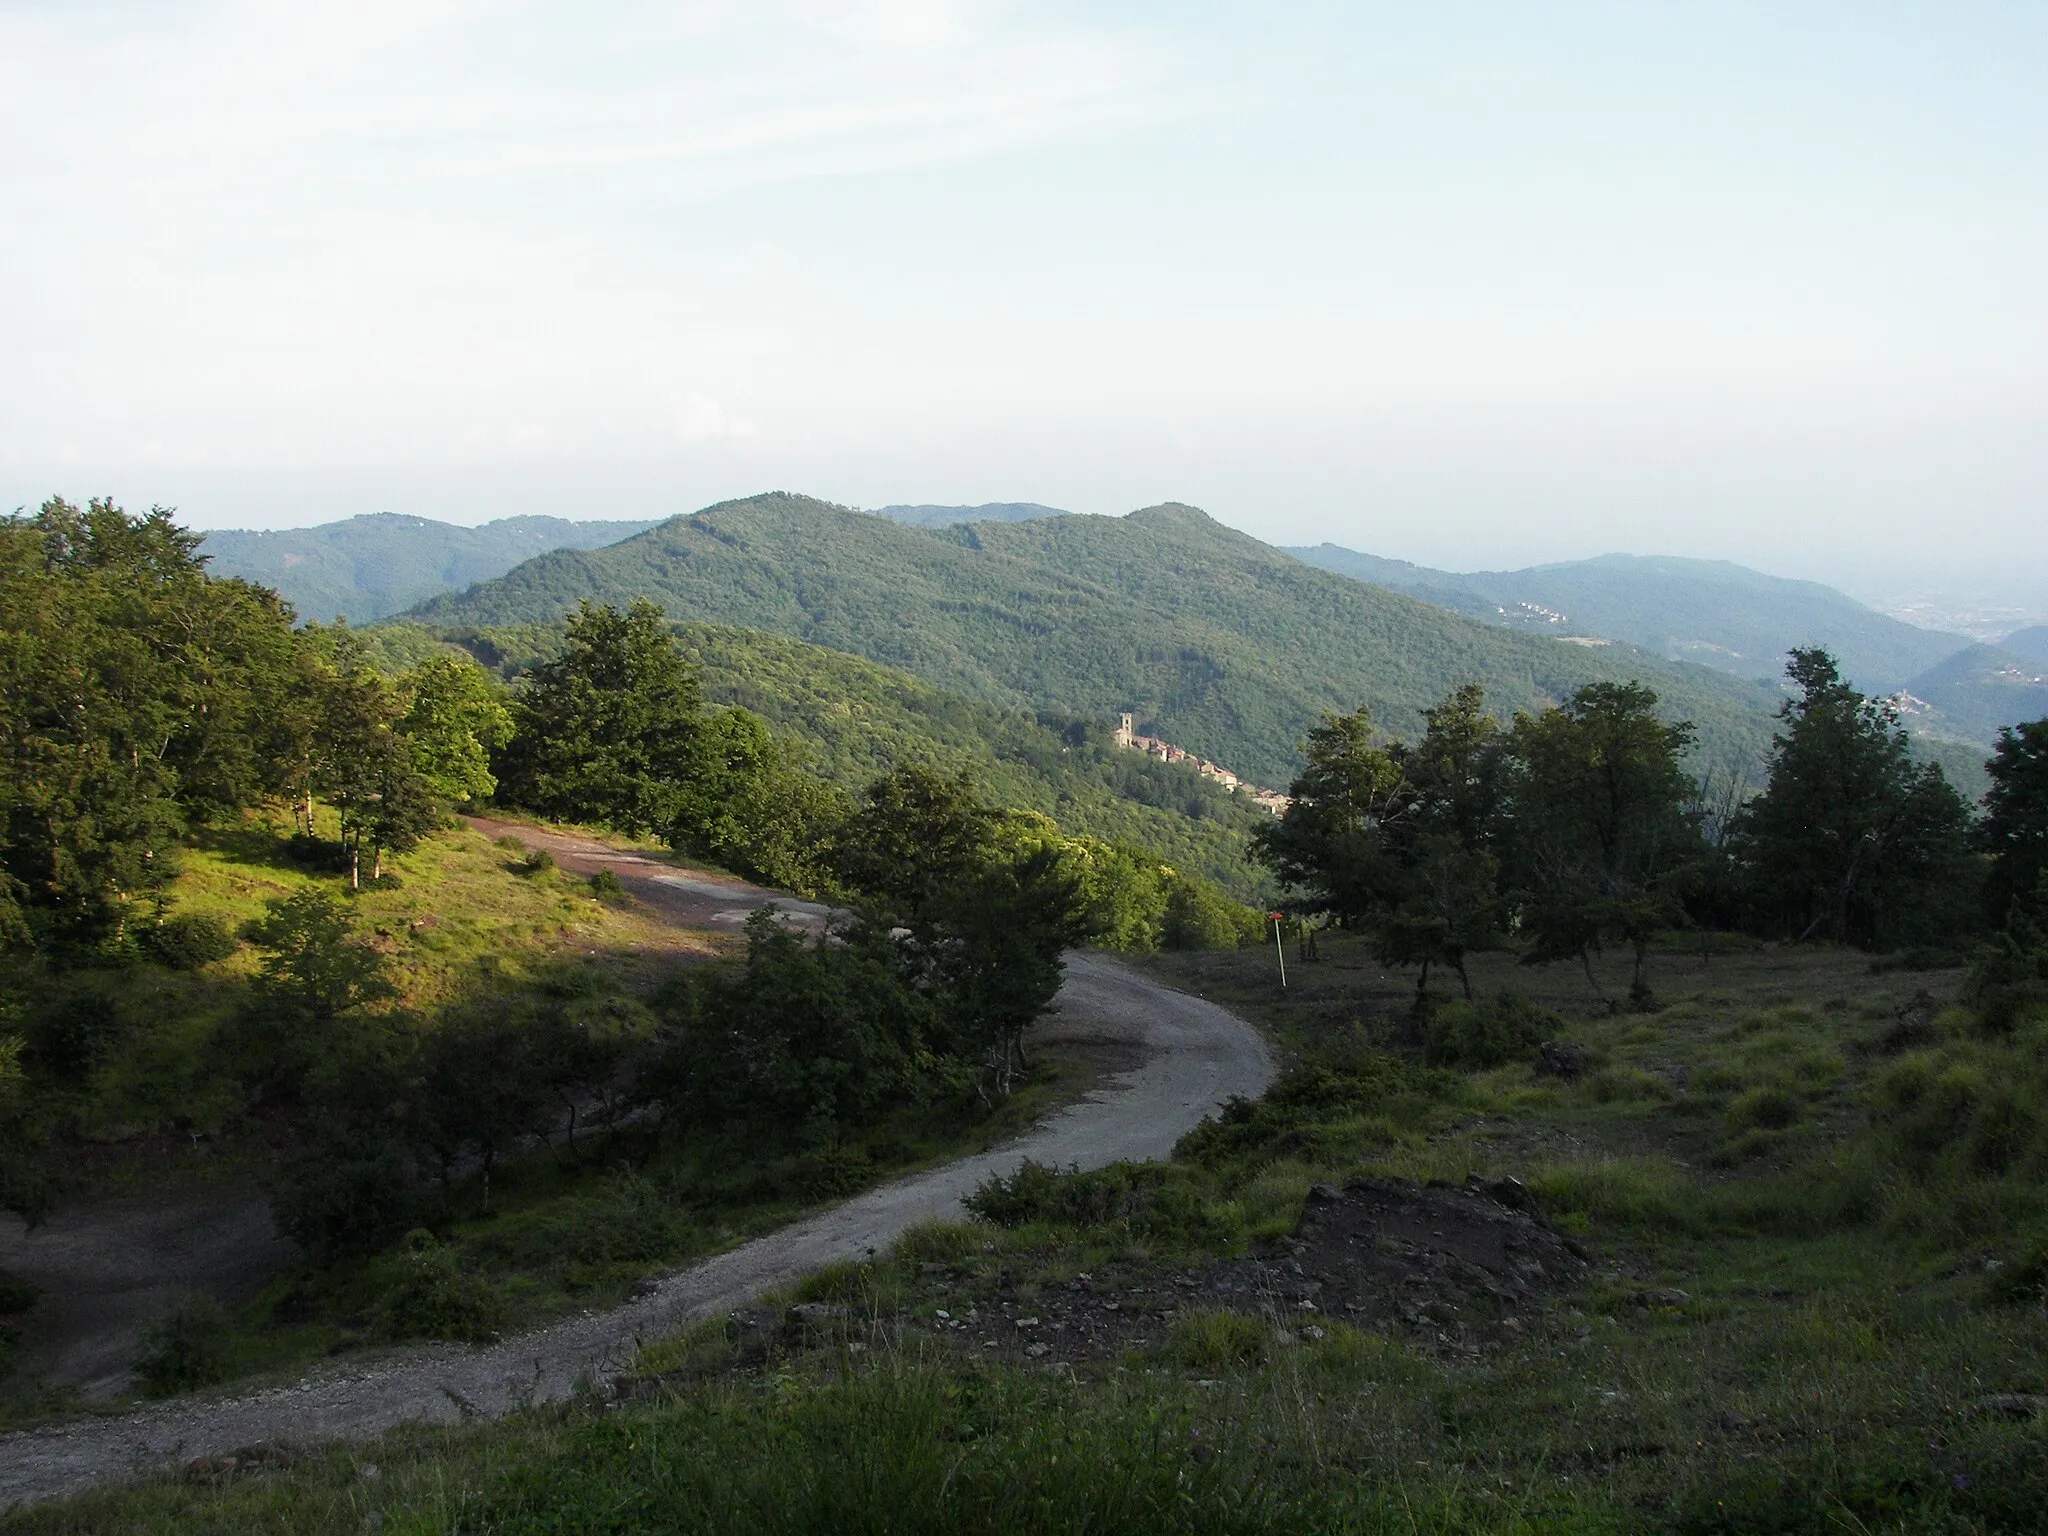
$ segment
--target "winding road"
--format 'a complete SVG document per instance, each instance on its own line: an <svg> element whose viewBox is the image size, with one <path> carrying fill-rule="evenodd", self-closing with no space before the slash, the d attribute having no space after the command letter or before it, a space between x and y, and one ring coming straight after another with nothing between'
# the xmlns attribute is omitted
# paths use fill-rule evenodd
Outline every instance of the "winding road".
<svg viewBox="0 0 2048 1536"><path fill-rule="evenodd" d="M962 1198L991 1175L1008 1174L1024 1160L1086 1168L1165 1156L1180 1137L1232 1095L1256 1096L1275 1074L1271 1055L1257 1030L1220 1007L1160 985L1105 956L1075 953L1053 1013L1033 1031L1038 1043L1061 1041L1118 1049L1138 1062L999 1149L904 1177L660 1280L644 1297L604 1313L571 1319L492 1346L416 1346L370 1362L324 1367L297 1383L236 1397L186 1398L126 1413L0 1436L0 1510L252 1445L362 1439L410 1421L452 1422L558 1399L625 1371L639 1345L792 1283L824 1263L878 1253L915 1222L962 1217ZM539 828L505 826L581 873L611 867L635 894L694 927L709 917L727 922L770 900L790 907L790 898L718 876L678 873L673 866Z"/></svg>

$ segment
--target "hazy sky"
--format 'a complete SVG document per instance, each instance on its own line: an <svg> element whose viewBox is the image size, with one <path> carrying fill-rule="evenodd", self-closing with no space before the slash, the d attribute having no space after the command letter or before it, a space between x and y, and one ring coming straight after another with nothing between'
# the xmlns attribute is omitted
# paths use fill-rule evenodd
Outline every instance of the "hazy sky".
<svg viewBox="0 0 2048 1536"><path fill-rule="evenodd" d="M469 522L514 512L653 517L768 488L863 504L1029 499L1099 513L1177 498L1278 542L1328 540L1437 564L1504 565L1618 549L1712 555L1872 588L1950 583L2048 607L2048 7L2037 3L1228 5L846 4L481 5L420 0L262 5L0 2L0 507L99 493L175 505L197 526L281 526L382 509Z"/></svg>

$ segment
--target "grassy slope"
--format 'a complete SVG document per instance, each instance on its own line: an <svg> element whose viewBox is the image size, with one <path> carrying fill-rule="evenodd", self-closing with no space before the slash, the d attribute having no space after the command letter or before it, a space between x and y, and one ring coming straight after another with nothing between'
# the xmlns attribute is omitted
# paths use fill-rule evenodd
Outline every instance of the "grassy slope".
<svg viewBox="0 0 2048 1536"><path fill-rule="evenodd" d="M1247 861L1248 835L1267 815L1206 781L1191 769L1112 748L1104 724L1045 718L943 690L899 670L763 631L702 623L677 625L679 640L700 667L706 699L747 707L804 744L812 769L854 791L902 761L928 761L969 770L993 803L1052 815L1067 832L1136 844L1181 867L1205 874L1245 900L1260 900L1264 881ZM360 632L386 665L410 666L444 644L453 643L512 675L554 651L560 632L551 625L439 630L399 622Z"/></svg>
<svg viewBox="0 0 2048 1536"><path fill-rule="evenodd" d="M290 1474L151 1484L16 1518L21 1532L403 1529L413 1531L904 1530L1809 1532L2033 1531L2048 1495L2048 1415L2020 1422L1977 1406L1998 1393L2048 1391L2048 1315L1992 1299L1987 1256L2011 1260L2020 1229L2041 1220L2039 1184L1902 1162L1885 1089L1925 1051L1982 1055L1966 1017L1935 1013L1956 973L1872 975L1860 955L1754 949L1714 958L1662 953L1651 978L1669 1005L1655 1016L1607 1016L1574 972L1482 962L1482 989L1513 982L1566 1015L1557 1032L1587 1051L1591 1068L1577 1084L1537 1076L1527 1064L1433 1078L1363 1119L1304 1123L1251 1164L1168 1171L1180 1202L1095 1226L923 1232L890 1262L824 1277L809 1293L861 1295L887 1342L862 1355L789 1343L763 1363L742 1364L716 1329L648 1352L663 1385L621 1410L594 1405L324 1454ZM984 1366L943 1345L933 1307L958 1311L980 1293L1177 1260L1290 1226L1312 1181L1358 1172L1457 1179L1474 1169L1517 1172L1594 1257L1592 1274L1479 1354L1433 1345L1425 1332L1376 1339L1335 1323L1250 1365L1162 1354L1075 1376ZM1399 1047L1410 979L1386 975L1341 936L1281 994L1261 952L1157 959L1161 973L1264 1019L1298 1060L1333 1063L1363 1040Z"/></svg>
<svg viewBox="0 0 2048 1536"><path fill-rule="evenodd" d="M713 507L602 551L548 554L468 593L423 604L417 615L434 624L509 624L554 621L580 598L661 600L675 619L743 624L864 656L947 688L1011 706L1046 707L1099 718L1130 708L1162 735L1268 785L1285 785L1297 766L1296 745L1321 713L1370 702L1390 730L1414 730L1420 710L1466 680L1484 684L1501 710L1540 706L1591 680L1641 677L1665 695L1669 709L1698 721L1708 760L1755 756L1768 734L1769 691L1620 646L1591 649L1503 631L1300 563L1187 507L1162 506L1119 519L1080 516L939 530L903 527L805 498L778 494Z"/></svg>

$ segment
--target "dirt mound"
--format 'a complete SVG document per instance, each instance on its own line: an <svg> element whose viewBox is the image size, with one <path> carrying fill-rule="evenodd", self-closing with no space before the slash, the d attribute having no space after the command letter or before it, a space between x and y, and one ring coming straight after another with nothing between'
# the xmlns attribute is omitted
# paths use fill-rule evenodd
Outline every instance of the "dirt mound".
<svg viewBox="0 0 2048 1536"><path fill-rule="evenodd" d="M1055 1283L1011 1279L990 1260L921 1265L916 1301L885 1318L853 1305L807 1304L782 1315L761 1307L734 1313L727 1329L743 1361L761 1361L782 1350L848 1340L861 1344L904 1330L984 1359L1080 1368L1113 1364L1129 1353L1166 1347L1176 1321L1192 1313L1225 1309L1269 1321L1283 1338L1311 1337L1333 1318L1436 1350L1477 1351L1519 1333L1522 1314L1550 1294L1578 1286L1587 1268L1585 1256L1530 1209L1527 1193L1515 1180L1475 1180L1465 1186L1365 1180L1313 1190L1296 1231L1248 1256L1185 1269L1120 1262Z"/></svg>
<svg viewBox="0 0 2048 1536"><path fill-rule="evenodd" d="M1467 1343L1516 1324L1516 1313L1545 1294L1577 1283L1588 1266L1571 1242L1535 1216L1525 1189L1514 1179L1486 1182L1475 1177L1464 1186L1357 1180L1340 1190L1320 1185L1312 1193L1294 1235L1279 1239L1272 1254L1220 1268L1207 1288L1216 1293L1338 1317L1383 1331L1405 1328L1445 1344Z"/></svg>

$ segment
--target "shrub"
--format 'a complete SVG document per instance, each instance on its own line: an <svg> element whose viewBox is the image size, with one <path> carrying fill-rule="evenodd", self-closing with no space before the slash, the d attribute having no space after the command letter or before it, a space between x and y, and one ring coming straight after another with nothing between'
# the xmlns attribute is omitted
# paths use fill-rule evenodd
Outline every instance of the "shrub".
<svg viewBox="0 0 2048 1536"><path fill-rule="evenodd" d="M231 1366L231 1326L225 1313L211 1297L194 1294L144 1332L136 1373L145 1396L159 1399L212 1384L225 1378Z"/></svg>
<svg viewBox="0 0 2048 1536"><path fill-rule="evenodd" d="M589 888L594 898L610 905L622 904L628 900L628 893L618 875L610 869L602 869L589 877Z"/></svg>
<svg viewBox="0 0 2048 1536"><path fill-rule="evenodd" d="M396 1146L373 1132L358 1131L315 1143L286 1165L270 1197L277 1229L298 1243L318 1264L327 1265L346 1255L373 1252L405 1227L415 1201L406 1159Z"/></svg>
<svg viewBox="0 0 2048 1536"><path fill-rule="evenodd" d="M1176 1155L1212 1167L1231 1160L1296 1156L1315 1161L1331 1161L1362 1149L1361 1143L1383 1143L1398 1134L1395 1125L1421 1103L1440 1094L1443 1083L1432 1074L1413 1071L1398 1058L1384 1053L1362 1052L1342 1062L1296 1068L1285 1072L1263 1098L1253 1101L1232 1097L1218 1115L1191 1130L1176 1147Z"/></svg>
<svg viewBox="0 0 2048 1536"><path fill-rule="evenodd" d="M461 1272L455 1252L422 1228L407 1234L397 1278L377 1306L376 1331L384 1338L395 1340L419 1338L485 1342L494 1337L503 1320L503 1302L497 1292L481 1280Z"/></svg>
<svg viewBox="0 0 2048 1536"><path fill-rule="evenodd" d="M1730 1121L1735 1127L1783 1130L1795 1124L1800 1114L1799 1101L1789 1092L1780 1086L1768 1085L1753 1089L1737 1098L1729 1110Z"/></svg>
<svg viewBox="0 0 2048 1536"><path fill-rule="evenodd" d="M1161 930L1161 943L1169 950L1208 950L1233 949L1262 940L1264 923L1257 911L1236 902L1205 880L1182 876L1170 882Z"/></svg>
<svg viewBox="0 0 2048 1536"><path fill-rule="evenodd" d="M190 971L225 958L238 948L238 939L220 919L208 914L181 914L143 931L140 941L145 952L159 963L173 970Z"/></svg>
<svg viewBox="0 0 2048 1536"><path fill-rule="evenodd" d="M27 1053L39 1068L73 1081L87 1077L110 1050L122 1031L122 1022L111 999L91 991L77 991L33 1013L27 1025Z"/></svg>
<svg viewBox="0 0 2048 1536"><path fill-rule="evenodd" d="M1516 991L1504 991L1490 1003L1478 1005L1457 1000L1436 1005L1422 1026L1424 1059L1432 1065L1470 1069L1490 1068L1533 1053L1540 1040L1554 1036L1564 1026L1561 1017L1534 1005Z"/></svg>

